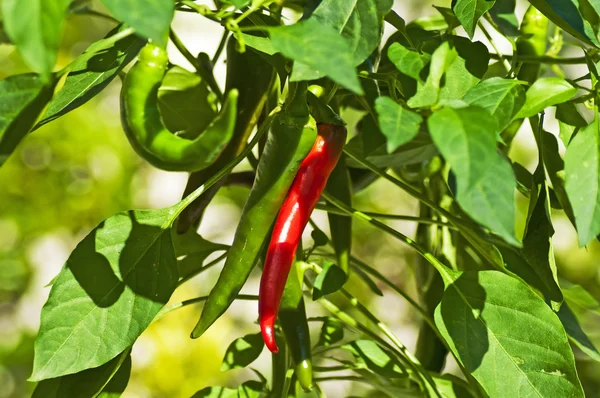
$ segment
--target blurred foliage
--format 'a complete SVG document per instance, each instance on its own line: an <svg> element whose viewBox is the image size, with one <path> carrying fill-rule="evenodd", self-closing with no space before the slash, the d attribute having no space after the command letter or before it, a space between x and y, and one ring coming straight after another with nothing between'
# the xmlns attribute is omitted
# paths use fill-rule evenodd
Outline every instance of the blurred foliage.
<svg viewBox="0 0 600 398"><path fill-rule="evenodd" d="M30 396L34 385L25 381L31 370L34 340L41 306L49 291L43 288L59 270L52 256L47 260L38 253L45 237L54 237L65 246L53 255L64 260L80 239L100 221L119 211L144 205L149 202L140 198L147 189L149 167L135 155L122 132L118 121L118 80L107 90L84 106L30 134L0 171L0 263L0 398ZM198 341L187 338L199 311L195 305L170 314L148 328L133 350L133 372L125 397L188 397L205 386L221 384L235 385L249 376L247 370L220 373L219 368L226 348L232 339L256 330L254 311L244 311L243 302ZM410 293L414 293L413 267L416 254L365 223L356 222L353 246L355 257L376 259L369 265L385 271L386 277ZM568 221L557 214L554 223L559 226L554 241L560 277L582 285L596 296L600 296L600 244L595 242L586 248L578 248L576 233ZM393 302L391 295L381 300L369 293L367 286L353 275L347 288L400 334L410 349L416 338L417 317L403 302ZM112 25L105 20L81 15L71 15L66 26L59 66L65 65L94 41L102 38ZM417 202L402 191L392 189L383 181L379 181L355 197L355 208L368 211L413 214L417 211ZM578 370L589 397L600 396L600 366L576 351ZM247 188L223 188L208 212L206 223L223 217L210 209L229 209L220 205L243 207ZM2 45L0 49L0 77L25 72L26 68L11 46ZM517 137L514 158L535 159L530 130L524 128ZM203 278L201 286L191 283L171 299L176 302L208 292L217 274ZM410 2L400 14L408 17L432 13L431 2ZM528 201L518 193L518 229L523 231ZM389 224L412 237L415 231L415 223L395 221ZM600 316L583 320L587 331L600 330ZM326 231L325 212L315 212L314 219ZM600 331L588 336L600 347ZM268 371L268 360L257 362L262 371ZM367 390L358 386L352 392L358 397ZM356 310L343 306L341 301L336 303L351 314ZM396 10L406 5L396 1ZM320 308L316 306L309 311L316 314ZM435 3L447 7L450 1ZM222 228L233 230L233 224ZM377 284L385 292L385 286ZM256 287L255 279L250 285Z"/></svg>

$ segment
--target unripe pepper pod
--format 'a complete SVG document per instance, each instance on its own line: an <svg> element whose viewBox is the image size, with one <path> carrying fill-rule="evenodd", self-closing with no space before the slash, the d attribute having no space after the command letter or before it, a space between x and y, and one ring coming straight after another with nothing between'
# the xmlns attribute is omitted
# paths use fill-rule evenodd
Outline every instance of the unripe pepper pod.
<svg viewBox="0 0 600 398"><path fill-rule="evenodd" d="M304 229L325 187L329 176L337 164L346 140L347 131L344 126L322 123L317 125L318 129L317 138L311 150L301 164L297 174L279 211L268 248L263 273L261 278L259 294L259 315L262 334L266 345L271 352L279 352L275 340L274 326L279 310L280 302L289 272Z"/></svg>

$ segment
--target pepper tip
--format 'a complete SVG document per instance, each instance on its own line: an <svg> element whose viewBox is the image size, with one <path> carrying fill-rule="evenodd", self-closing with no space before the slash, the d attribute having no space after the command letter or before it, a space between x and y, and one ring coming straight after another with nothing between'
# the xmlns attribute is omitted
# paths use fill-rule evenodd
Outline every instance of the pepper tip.
<svg viewBox="0 0 600 398"><path fill-rule="evenodd" d="M262 318L260 323L261 327L262 336L266 346L272 353L278 353L278 347L276 343L275 338L274 321L275 321L274 317Z"/></svg>

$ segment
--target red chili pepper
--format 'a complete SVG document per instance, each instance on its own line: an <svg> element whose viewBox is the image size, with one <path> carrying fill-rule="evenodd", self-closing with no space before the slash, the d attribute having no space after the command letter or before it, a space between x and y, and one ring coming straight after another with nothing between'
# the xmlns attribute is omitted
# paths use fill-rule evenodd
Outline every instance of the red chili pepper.
<svg viewBox="0 0 600 398"><path fill-rule="evenodd" d="M260 323L263 339L269 350L274 353L279 352L275 341L274 324L278 314L280 302L296 250L307 222L325 187L330 174L335 167L341 154L346 138L346 129L342 126L330 124L318 124L318 133L316 141L311 150L303 161L282 205L278 214L268 248L259 290L259 313Z"/></svg>

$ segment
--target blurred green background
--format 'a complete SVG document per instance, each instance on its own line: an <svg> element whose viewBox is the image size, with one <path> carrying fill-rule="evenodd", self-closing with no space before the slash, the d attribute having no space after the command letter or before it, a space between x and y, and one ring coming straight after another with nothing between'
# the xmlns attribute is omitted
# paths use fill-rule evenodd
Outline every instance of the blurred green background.
<svg viewBox="0 0 600 398"><path fill-rule="evenodd" d="M0 171L0 323L0 398L30 396L35 385L25 382L31 371L35 335L39 326L39 314L50 290L46 286L58 272L74 247L94 226L114 213L131 208L158 208L176 203L181 198L187 175L182 173L167 173L152 168L138 157L130 147L120 127L118 99L120 84L117 78L104 92L82 107L30 134ZM151 326L134 346L132 377L124 397L188 397L207 385L235 385L253 375L248 369L220 373L219 367L226 348L233 339L246 333L258 331L256 302L236 302L224 317L197 341L188 338L199 314L199 308L192 306L172 313ZM365 224L355 222L354 254L380 270L415 297L413 271L415 253ZM560 276L581 285L600 297L600 244L596 242L586 248L578 248L576 233L564 215L554 214L556 232L554 241ZM383 298L373 296L364 285L351 280L350 285L355 294L390 327L410 349L414 348L418 323L417 315L399 296L388 294ZM209 209L199 230L206 239L230 244L248 190L242 188L223 188ZM100 18L72 15L67 19L58 67L65 65L93 42L103 37L113 24ZM383 182L378 182L356 196L355 207L365 210L415 215L418 207L414 199ZM222 33L221 27L199 16L179 13L173 26L193 54L203 51L213 54ZM396 1L395 9L407 21L436 13L431 4L449 7L448 1ZM589 396L600 396L600 367L576 350L579 370ZM524 128L517 137L517 143L511 156L532 170L538 162L531 132ZM171 300L176 302L208 293L220 270L216 269L180 288ZM0 78L27 71L11 45L0 45ZM600 317L585 320L586 331L600 347ZM345 396L350 386L338 383L323 386L330 397ZM268 376L270 370L270 357L264 352L255 366ZM527 199L517 194L521 231L527 210ZM415 223L391 222L392 226L409 235L414 235ZM188 63L175 51L171 51L171 61L191 69ZM327 229L326 214L317 210L314 218L323 229ZM255 274L243 292L256 294L258 282ZM315 317L324 312L319 306L309 303L308 312ZM216 71L217 79L223 83L225 70L221 59ZM447 371L457 372L456 364L448 362ZM526 5L520 1L517 16L522 15ZM499 42L500 49L510 51L508 43ZM99 4L91 2L95 9L103 10ZM581 71L570 69L574 76ZM353 386L354 396L360 390Z"/></svg>

